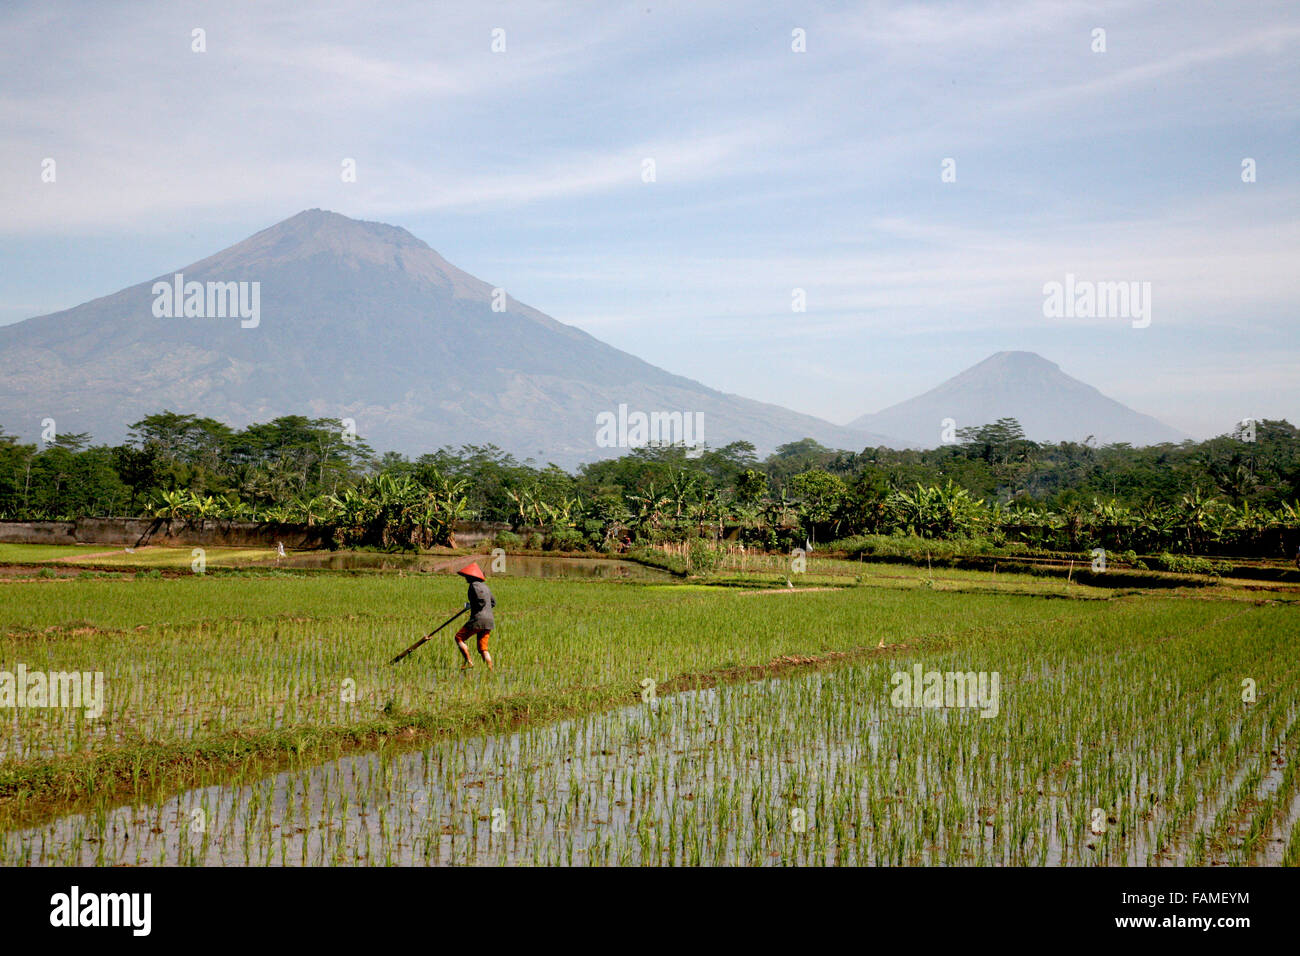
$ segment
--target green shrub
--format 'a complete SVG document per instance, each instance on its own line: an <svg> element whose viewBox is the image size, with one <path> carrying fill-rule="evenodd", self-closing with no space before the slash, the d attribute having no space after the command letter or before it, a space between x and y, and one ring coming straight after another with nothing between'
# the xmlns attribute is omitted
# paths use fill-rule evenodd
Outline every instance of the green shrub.
<svg viewBox="0 0 1300 956"><path fill-rule="evenodd" d="M924 558L928 555L934 558L953 558L962 556L998 553L1012 554L1025 552L1029 549L1019 542L999 547L986 538L971 538L959 537L948 539L923 538L915 535L892 534L890 535L861 535L829 543L826 547L830 550L843 550L850 557L865 556Z"/></svg>
<svg viewBox="0 0 1300 956"><path fill-rule="evenodd" d="M566 551L584 550L585 541L583 535L574 528L560 528L553 531L550 536L552 549Z"/></svg>
<svg viewBox="0 0 1300 956"><path fill-rule="evenodd" d="M686 560L678 555L647 547L637 547L627 552L627 557L648 566L660 568L676 574L685 574L689 570Z"/></svg>
<svg viewBox="0 0 1300 956"><path fill-rule="evenodd" d="M519 548L523 543L523 539L518 535L509 531L501 531L496 533L493 539L494 545L505 549L512 549Z"/></svg>
<svg viewBox="0 0 1300 956"><path fill-rule="evenodd" d="M707 573L716 569L723 555L722 551L703 539L696 538L689 544L689 568L696 573Z"/></svg>
<svg viewBox="0 0 1300 956"><path fill-rule="evenodd" d="M1157 568L1170 572L1214 575L1218 575L1231 570L1232 565L1228 562L1217 562L1204 557L1188 555L1177 555L1166 552L1155 557L1153 561Z"/></svg>

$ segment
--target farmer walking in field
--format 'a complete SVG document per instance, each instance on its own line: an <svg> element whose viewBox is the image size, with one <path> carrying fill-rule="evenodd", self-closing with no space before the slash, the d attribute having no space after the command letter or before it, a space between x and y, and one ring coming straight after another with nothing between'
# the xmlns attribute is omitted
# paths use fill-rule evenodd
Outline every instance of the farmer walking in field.
<svg viewBox="0 0 1300 956"><path fill-rule="evenodd" d="M474 667L466 641L471 636L477 636L477 650L489 670L493 670L493 662L487 646L494 623L493 611L495 599L486 583L484 574L475 562L456 572L466 579L468 588L466 608L470 610L469 620L454 634L454 640L464 658L464 668Z"/></svg>

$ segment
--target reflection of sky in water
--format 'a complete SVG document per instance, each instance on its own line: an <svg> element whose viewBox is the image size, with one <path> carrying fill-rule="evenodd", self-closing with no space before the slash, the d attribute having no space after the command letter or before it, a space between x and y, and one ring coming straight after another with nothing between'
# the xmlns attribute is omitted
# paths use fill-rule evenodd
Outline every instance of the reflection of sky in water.
<svg viewBox="0 0 1300 956"><path fill-rule="evenodd" d="M888 680L897 663L883 660L863 666L664 696L611 712L511 734L441 742L428 748L365 753L267 777L248 785L193 789L152 808L119 807L104 814L75 816L5 837L5 863L40 863L119 864L551 864L677 862L766 864L781 863L1096 863L1095 836L1075 830L1074 771L1045 779L1010 762L1004 727L968 711L892 708ZM1145 865L1163 817L1138 818L1122 843L1104 862ZM1199 809L1195 823L1203 826L1243 778L1244 768ZM1183 861L1189 845L1181 834L1162 863ZM1300 808L1298 797L1284 811L1286 833ZM1278 863L1282 847L1267 847L1262 862ZM1263 789L1277 788L1281 767L1265 776ZM803 810L806 830L795 831L791 810Z"/></svg>
<svg viewBox="0 0 1300 956"><path fill-rule="evenodd" d="M628 561L603 558L581 558L507 555L504 560L504 568L491 569L491 558L479 558L490 579L499 576L515 577L629 579L635 580L666 579L670 577L667 572ZM444 555L384 554L370 552L320 553L297 553L286 559L254 562L265 565L336 570L413 570L452 574L471 560L469 556L448 557Z"/></svg>

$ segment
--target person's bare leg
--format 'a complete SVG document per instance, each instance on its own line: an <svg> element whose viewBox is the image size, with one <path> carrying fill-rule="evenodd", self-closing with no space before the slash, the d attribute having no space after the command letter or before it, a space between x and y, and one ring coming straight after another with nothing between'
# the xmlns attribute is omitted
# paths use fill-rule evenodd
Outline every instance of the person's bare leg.
<svg viewBox="0 0 1300 956"><path fill-rule="evenodd" d="M490 672L493 670L493 663L491 655L486 649L480 652L483 660L486 664Z"/></svg>
<svg viewBox="0 0 1300 956"><path fill-rule="evenodd" d="M493 669L493 662L488 647L490 633L481 635L477 643L478 652L491 672Z"/></svg>
<svg viewBox="0 0 1300 956"><path fill-rule="evenodd" d="M469 648L464 640L457 636L456 639L456 644L464 659L463 667L470 668L474 666L470 656Z"/></svg>

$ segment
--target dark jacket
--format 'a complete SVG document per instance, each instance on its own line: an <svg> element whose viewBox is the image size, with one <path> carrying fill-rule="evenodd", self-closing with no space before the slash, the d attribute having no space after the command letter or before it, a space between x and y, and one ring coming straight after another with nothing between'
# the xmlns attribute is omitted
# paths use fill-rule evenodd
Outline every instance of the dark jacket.
<svg viewBox="0 0 1300 956"><path fill-rule="evenodd" d="M485 581L469 581L467 600L470 610L470 617L466 626L475 629L491 630L494 625L493 609L495 605L495 599Z"/></svg>

